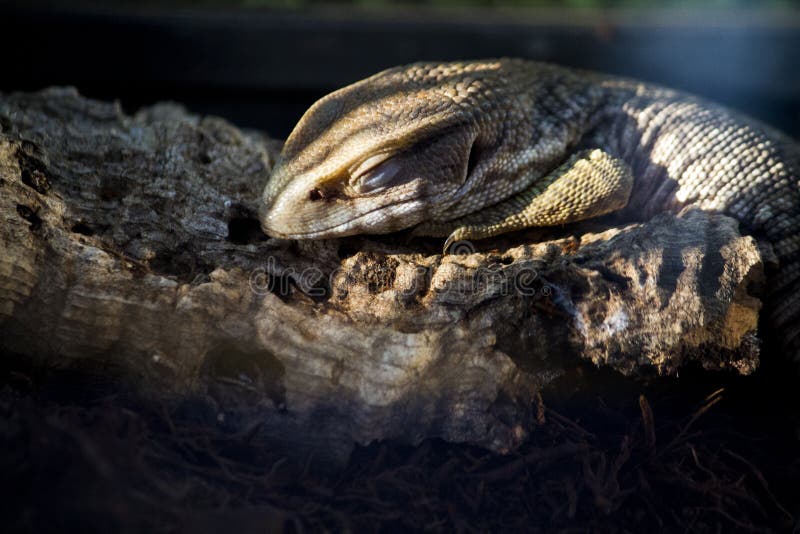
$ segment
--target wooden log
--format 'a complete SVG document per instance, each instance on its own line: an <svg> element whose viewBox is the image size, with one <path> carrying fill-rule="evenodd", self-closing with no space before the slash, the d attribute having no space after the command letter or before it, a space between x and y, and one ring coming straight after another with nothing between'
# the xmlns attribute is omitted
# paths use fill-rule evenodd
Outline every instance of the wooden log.
<svg viewBox="0 0 800 534"><path fill-rule="evenodd" d="M197 398L213 408L216 424L255 431L269 444L291 455L313 453L319 461L342 462L355 444L394 438L412 443L434 436L508 452L535 429L535 394L563 370L582 358L634 375L651 372L672 373L687 363L748 374L758 365L757 325L764 263L771 256L753 238L739 234L736 222L722 215L691 211L618 227L606 221L543 232L529 232L478 243L459 243L457 254L441 256L439 240L410 240L407 234L310 242L279 241L262 235L255 217L257 200L281 144L252 131L242 131L219 118L194 116L175 104L158 104L128 117L114 104L84 99L71 89L51 89L33 94L0 95L0 348L49 369L82 368L100 382L119 383L171 406Z"/></svg>

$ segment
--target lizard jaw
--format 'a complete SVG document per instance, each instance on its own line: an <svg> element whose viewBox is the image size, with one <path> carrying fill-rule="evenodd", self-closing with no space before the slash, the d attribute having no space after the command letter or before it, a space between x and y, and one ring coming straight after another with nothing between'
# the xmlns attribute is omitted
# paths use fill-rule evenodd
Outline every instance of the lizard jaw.
<svg viewBox="0 0 800 534"><path fill-rule="evenodd" d="M329 215L323 217L313 217L314 223L310 225L307 221L298 223L297 218L302 209L290 203L285 205L278 203L270 204L262 203L259 212L262 230L269 236L287 239L320 239L341 237L363 233L383 234L398 231L414 225L418 218L413 215L419 211L424 202L418 198L413 197L388 204L377 205L359 213L342 207L342 215L334 218ZM320 225L321 220L326 220L330 224Z"/></svg>

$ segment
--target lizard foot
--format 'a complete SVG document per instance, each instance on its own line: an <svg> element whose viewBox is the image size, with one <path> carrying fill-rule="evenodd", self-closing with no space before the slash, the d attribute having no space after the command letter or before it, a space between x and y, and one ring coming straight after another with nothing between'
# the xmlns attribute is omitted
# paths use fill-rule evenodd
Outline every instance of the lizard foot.
<svg viewBox="0 0 800 534"><path fill-rule="evenodd" d="M569 160L554 171L531 184L528 188L502 202L447 223L452 230L444 244L445 254L453 243L462 240L482 239L500 234L537 226L555 226L601 216L623 208L627 203L632 190L633 178L630 168L624 161L598 149L577 152Z"/></svg>

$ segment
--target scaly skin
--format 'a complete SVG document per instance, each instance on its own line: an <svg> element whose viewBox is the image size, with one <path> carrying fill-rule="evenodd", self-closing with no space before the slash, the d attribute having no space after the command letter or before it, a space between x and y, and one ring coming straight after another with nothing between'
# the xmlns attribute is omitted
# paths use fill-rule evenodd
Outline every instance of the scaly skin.
<svg viewBox="0 0 800 534"><path fill-rule="evenodd" d="M738 219L745 230L770 241L780 261L780 269L771 282L770 316L793 356L800 361L800 149L794 141L764 125L692 96L634 81L519 60L503 59L445 64L422 63L390 69L324 97L306 113L288 139L263 196L262 227L271 236L299 239L325 238L363 233L387 233L415 226L415 233L461 239L477 239L530 226L556 225L617 211L623 217L644 220L661 211L676 211L687 206L725 213Z"/></svg>

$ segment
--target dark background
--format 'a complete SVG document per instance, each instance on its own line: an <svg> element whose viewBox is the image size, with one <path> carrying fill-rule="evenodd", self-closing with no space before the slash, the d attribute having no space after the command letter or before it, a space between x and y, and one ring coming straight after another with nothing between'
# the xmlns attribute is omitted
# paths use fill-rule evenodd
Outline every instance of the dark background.
<svg viewBox="0 0 800 534"><path fill-rule="evenodd" d="M165 99L183 102L193 111L224 116L240 126L259 128L276 137L285 137L305 109L316 99L331 90L391 66L421 60L445 60L509 56L525 57L635 77L699 94L756 116L798 137L800 133L800 12L783 2L770 2L766 9L722 0L722 9L692 2L646 10L621 1L622 8L608 9L588 0L589 9L571 7L577 2L549 0L544 7L446 6L434 0L418 5L393 6L352 3L302 5L297 9L274 8L275 0L260 0L258 8L243 7L232 1L134 4L116 1L101 4L52 2L0 2L0 33L5 44L0 75L0 91L34 90L50 85L75 85L85 95L106 99L119 99L129 113L146 104Z"/></svg>
<svg viewBox="0 0 800 534"><path fill-rule="evenodd" d="M425 526L433 530L518 531L799 531L800 397L795 369L766 345L762 368L748 378L687 368L678 378L630 380L586 363L543 391L547 420L518 451L505 457L432 439L415 448L380 442L357 450L345 472L330 480L309 472L307 464L289 462L255 440L234 438L219 431L214 411L189 403L172 413L134 397L92 389L72 374L42 375L27 361L0 354L0 487L0 523L7 532L252 532L305 530L402 531ZM305 0L173 0L148 3L111 0L102 3L0 2L0 92L37 90L50 85L75 85L84 95L121 102L127 112L163 99L181 102L197 113L222 115L239 126L258 128L275 137L285 137L305 109L322 94L387 67L414 61L519 56L630 76L696 93L750 113L800 138L800 10L787 0L658 0L658 10L645 0L425 0L398 6L383 0L344 0L334 5ZM586 489L588 459L615 462L631 442L630 459L618 470L620 509L610 511ZM640 393L653 407L659 440L654 451L644 441ZM535 459L562 444L581 444L587 451L551 464ZM585 488L565 504L563 487Z"/></svg>

